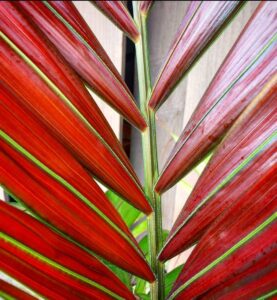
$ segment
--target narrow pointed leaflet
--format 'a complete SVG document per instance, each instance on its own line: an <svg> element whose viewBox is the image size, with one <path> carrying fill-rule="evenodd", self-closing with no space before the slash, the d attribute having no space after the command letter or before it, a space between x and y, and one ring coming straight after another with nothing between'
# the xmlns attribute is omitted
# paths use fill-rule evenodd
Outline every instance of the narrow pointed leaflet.
<svg viewBox="0 0 277 300"><path fill-rule="evenodd" d="M234 276L240 276L250 268L254 269L256 264L263 264L265 260L271 259L271 263L276 263L277 246L276 241L277 235L276 231L277 227L276 218L277 220L277 194L276 171L275 174L275 180L269 185L266 180L262 180L266 187L265 189L261 183L260 189L263 189L263 194L258 190L248 193L248 197L243 197L247 204L242 206L237 203L233 205L222 214L212 225L197 245L186 263L175 284L173 290L169 299L192 299L201 295L219 284L229 280L232 280Z"/></svg>
<svg viewBox="0 0 277 300"><path fill-rule="evenodd" d="M209 87L205 93L169 157L156 186L156 190L160 193L164 192L175 184L212 150L219 142L235 120L243 110L261 90L264 85L275 72L277 47L276 41L277 37L276 30L277 28L275 20L276 14L276 3L264 1L258 7L246 26L217 73Z"/></svg>
<svg viewBox="0 0 277 300"><path fill-rule="evenodd" d="M90 1L98 8L120 29L131 39L135 42L140 38L138 30L133 19L125 6L122 2L123 1Z"/></svg>
<svg viewBox="0 0 277 300"><path fill-rule="evenodd" d="M82 36L85 41L86 41L96 54L100 57L103 62L120 82L123 86L124 84L127 90L128 90L127 86L125 82L102 46L75 6L72 1L51 1L47 3L65 20L65 21L69 23L78 34Z"/></svg>
<svg viewBox="0 0 277 300"><path fill-rule="evenodd" d="M130 172L136 179L136 176L121 145L110 126L95 102L86 89L78 76L70 67L64 59L51 43L34 24L33 24L19 11L13 3L4 1L0 7L0 30L11 39L13 43L23 51L44 73L50 80L54 82L70 101L86 119L90 124L101 136L123 162ZM70 2L64 2L64 5L74 5Z"/></svg>
<svg viewBox="0 0 277 300"><path fill-rule="evenodd" d="M67 187L72 189L72 192L67 189L53 179L50 174L52 170L48 170L49 175L42 171L30 161L7 145L0 140L0 166L1 170L0 179L0 184L11 194L22 201L36 213L73 239L95 253L118 266L138 276L150 281L154 279L151 271L143 256L132 239L131 239L119 229L100 212L95 209L93 213L87 208L87 203L79 201L77 197L78 193L69 184Z"/></svg>
<svg viewBox="0 0 277 300"><path fill-rule="evenodd" d="M3 85L10 89L20 101L20 103L43 122L56 138L59 138L81 163L82 162L98 179L121 195L127 200L139 209L148 214L151 212L151 207L145 198L141 187L129 172L125 166L102 138L89 123L86 119L55 84L43 73L41 69L30 60L4 33L0 33L1 37L0 42L0 76Z"/></svg>
<svg viewBox="0 0 277 300"><path fill-rule="evenodd" d="M63 300L69 299L76 300L80 300L81 291L74 291L72 287L65 286L61 281L56 280L36 268L25 262L12 253L0 248L0 267L5 273L19 281L30 288L37 293L44 296L48 299ZM81 295L82 299L87 299L86 295L83 294Z"/></svg>
<svg viewBox="0 0 277 300"><path fill-rule="evenodd" d="M178 254L194 244L203 234L218 215L231 204L239 200L249 187L255 184L259 179L267 174L276 172L276 151L277 147L276 142L277 137L276 124L277 118L276 95L276 75L271 80L235 123L215 152L212 158L198 180L195 187L177 219L169 235L169 237L160 255L160 260L166 260Z"/></svg>
<svg viewBox="0 0 277 300"><path fill-rule="evenodd" d="M277 294L276 288L277 284L277 266L276 253L273 253L273 255L267 255L267 257L263 258L261 262L257 263L246 271L231 279L226 281L222 284L217 285L215 288L209 290L208 292L201 296L201 299L206 300L213 298L213 299L224 300L229 300L234 299L238 300L259 299L267 299L266 295L272 295Z"/></svg>
<svg viewBox="0 0 277 300"><path fill-rule="evenodd" d="M18 299L23 300L35 300L36 298L27 293L13 285L0 279L0 297L2 297L4 299L9 299L14 300Z"/></svg>
<svg viewBox="0 0 277 300"><path fill-rule="evenodd" d="M46 127L27 111L24 107L20 106L20 101L10 92L0 84L0 108L1 130L33 156L42 164L49 169L56 175L55 179L66 186L72 186L78 193L79 200L85 202L88 206L87 215L92 211L102 213L117 227L124 232L132 239L132 235L117 212L97 184L78 162L48 131Z"/></svg>
<svg viewBox="0 0 277 300"><path fill-rule="evenodd" d="M82 32L77 31L55 8L49 2L27 1L20 1L16 3L26 14L43 32L57 48L67 61L80 76L93 90L97 94L117 111L128 121L142 131L147 127L145 121L139 111L129 90L127 89L126 84L122 84L122 80L118 79L101 58L94 50L86 40L88 36L84 36Z"/></svg>
<svg viewBox="0 0 277 300"><path fill-rule="evenodd" d="M152 94L149 101L149 105L151 109L156 110L162 105L184 75L200 55L206 50L208 45L217 37L223 27L230 21L231 17L235 14L242 4L240 1L214 1L210 2L202 1L191 1L174 41L159 75L153 88Z"/></svg>
<svg viewBox="0 0 277 300"><path fill-rule="evenodd" d="M86 253L80 248L57 234L34 218L3 202L0 202L0 229L0 241L1 249L11 253L19 259L42 272L72 289L73 294L78 291L87 298L91 297L97 299L101 298L102 299L134 299L131 293L107 267L94 257Z"/></svg>

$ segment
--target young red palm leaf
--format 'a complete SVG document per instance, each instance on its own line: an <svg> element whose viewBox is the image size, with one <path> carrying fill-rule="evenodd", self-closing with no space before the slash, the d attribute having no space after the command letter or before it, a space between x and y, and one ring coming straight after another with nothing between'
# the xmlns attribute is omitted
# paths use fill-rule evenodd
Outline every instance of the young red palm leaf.
<svg viewBox="0 0 277 300"><path fill-rule="evenodd" d="M100 297L104 299L134 299L131 293L119 280L112 272L93 256L88 254L76 245L60 236L49 228L27 214L1 201L0 204L0 241L1 249L11 253L24 262L37 269L56 280L71 288L74 295L74 290L79 291L83 294L88 296Z"/></svg>
<svg viewBox="0 0 277 300"><path fill-rule="evenodd" d="M73 189L69 191L70 185L65 187L57 182L48 174L41 170L31 162L0 140L0 166L1 170L0 179L0 184L10 193L21 200L36 213L48 221L54 226L91 250L100 256L131 273L150 281L154 279L151 271L144 258L133 239L129 237L112 222L99 210L92 210L88 202L82 202L77 197L78 193Z"/></svg>
<svg viewBox="0 0 277 300"><path fill-rule="evenodd" d="M201 295L217 285L226 281L234 276L238 276L256 264L269 257L276 257L277 250L276 247L276 231L277 227L276 218L276 196L277 186L275 177L275 182L264 193L261 197L254 197L254 202L249 201L250 205L245 207L241 212L237 203L229 209L218 219L213 224L193 251L193 255L188 260L178 278L169 299L192 299Z"/></svg>
<svg viewBox="0 0 277 300"><path fill-rule="evenodd" d="M0 296L5 298L2 299L11 299L30 300L35 300L36 298L25 292L21 290L13 285L9 284L9 283L4 281L0 279Z"/></svg>
<svg viewBox="0 0 277 300"><path fill-rule="evenodd" d="M127 9L121 1L90 1L98 8L119 28L131 39L135 42L139 39L139 33L137 28L132 18Z"/></svg>
<svg viewBox="0 0 277 300"><path fill-rule="evenodd" d="M68 62L82 78L86 82L90 85L95 92L132 124L141 130L146 129L146 123L139 111L129 90L126 89L126 85L121 83L113 73L86 41L87 37L75 30L55 9L49 2L26 1L20 1L16 3L32 21L36 24L58 49Z"/></svg>
<svg viewBox="0 0 277 300"><path fill-rule="evenodd" d="M0 7L0 17L2 21L0 24L0 28L4 34L10 38L14 44L22 50L44 73L51 81L55 82L57 86L78 110L87 120L91 125L101 136L124 163L134 177L138 181L131 165L122 147L102 113L95 102L86 89L78 76L69 66L60 54L45 36L34 26L19 12L14 4L10 2L4 2ZM70 6L74 7L72 3L68 2L62 2Z"/></svg>
<svg viewBox="0 0 277 300"><path fill-rule="evenodd" d="M31 288L39 294L44 295L47 299L66 300L66 299L79 300L81 296L83 300L89 298L80 291L77 291L72 287L65 286L63 282L54 279L50 276L46 275L43 271L40 271L36 268L25 262L12 253L0 248L0 266L1 270L22 283Z"/></svg>
<svg viewBox="0 0 277 300"><path fill-rule="evenodd" d="M257 182L261 177L276 172L276 158L274 154L276 151L276 115L277 109L275 104L276 96L276 77L273 78L250 106L240 117L234 125L216 151L197 183L193 191L182 210L172 229L167 242L159 258L165 260L170 258L176 255L196 242L203 234L208 227L219 214L234 201L238 201L248 188Z"/></svg>
<svg viewBox="0 0 277 300"><path fill-rule="evenodd" d="M270 2L264 2L261 3L251 18L214 78L204 95L169 157L155 189L160 193L165 191L176 183L202 159L219 142L235 120L243 110L259 92L267 81L275 72L275 66L277 46L276 41L275 6Z"/></svg>
<svg viewBox="0 0 277 300"><path fill-rule="evenodd" d="M77 109L54 83L31 61L25 56L23 52L12 43L7 37L2 35L4 39L0 41L0 64L1 62L0 77L4 85L13 92L23 106L33 113L46 125L53 135L60 139L73 154L98 178L103 182L146 213L151 213L151 208L145 198L141 187L111 149Z"/></svg>
<svg viewBox="0 0 277 300"><path fill-rule="evenodd" d="M270 294L275 295L274 290L276 288L277 278L277 270L276 253L273 253L273 255L269 255L264 258L261 262L256 264L241 274L219 285L212 289L208 292L201 296L201 299L208 300L208 299L229 300L234 299L238 300L259 299L268 299Z"/></svg>
<svg viewBox="0 0 277 300"><path fill-rule="evenodd" d="M174 42L168 55L164 65L155 83L151 97L149 101L149 105L151 109L156 110L161 106L177 84L193 63L214 39L218 34L220 30L230 19L241 5L240 1L215 1L211 2L199 1L192 1L178 31Z"/></svg>
<svg viewBox="0 0 277 300"><path fill-rule="evenodd" d="M84 197L91 206L90 208L96 207L110 220L123 231L128 235L132 237L127 227L119 215L100 188L93 179L71 154L50 134L46 127L27 111L24 107L20 106L20 102L16 99L12 93L7 90L0 83L0 109L1 129L4 133L37 159L41 163L52 171L57 176L54 178L62 184L71 186L80 193L80 202ZM21 152L23 156L25 154Z"/></svg>
<svg viewBox="0 0 277 300"><path fill-rule="evenodd" d="M127 85L123 79L100 43L90 28L74 5L72 1L52 1L47 3L56 10L59 15L63 18L73 27L76 32L78 32L89 45L93 50L121 83L129 92ZM131 93L130 94L132 97Z"/></svg>
<svg viewBox="0 0 277 300"><path fill-rule="evenodd" d="M239 197L237 201L233 201L230 206L226 208L220 216L216 218L210 226L214 228L214 230L218 231L220 227L223 231L234 223L239 220L238 216L242 218L242 216L246 216L246 211L254 215L259 213L266 205L272 201L275 201L276 197L277 184L276 183L277 176L274 167L270 172L264 174ZM210 233L210 239L209 244L202 247L204 245L201 238L197 246L197 250L193 251L190 256L188 260L188 265L197 260L202 258L199 257L204 254L208 247L215 247L218 240ZM224 233L222 238L226 238L225 237ZM208 230L211 233L210 227ZM207 233L204 235L207 236Z"/></svg>
<svg viewBox="0 0 277 300"><path fill-rule="evenodd" d="M170 299L218 298L223 299L269 297L275 284L273 280L276 262L276 194L277 190L276 153L276 81L275 68L276 44L275 7L266 2L261 3L228 56L200 103L172 154L154 191L158 175L154 114L182 78L242 5L241 1L208 3L201 1L192 2L176 36L164 67L155 86L149 103L147 98L152 89L148 74L149 70L146 19L152 0L133 3L136 24L122 3L110 1L95 1L104 12L135 41L142 115L135 105L132 94L96 38L72 3L60 1L4 2L0 9L0 184L26 210L27 214L0 202L0 270L21 282L46 299L133 299L138 296L164 300L164 285L172 287L178 272L164 279L164 264L157 259L166 260L199 242L188 259L169 296ZM142 131L146 192L147 200L136 175L119 142L81 80L85 81L95 92L133 124ZM174 226L162 251L163 238L160 194L172 186L219 144L214 155L198 182ZM147 237L142 240L150 242L148 252L151 270L137 242L116 210L117 208L137 237L141 235L148 223ZM117 200L114 194L110 200L117 205L115 209L92 178L91 174L125 199ZM147 221L136 213L128 217L120 204L124 200L128 201L147 215ZM143 278L134 281L132 275ZM134 295L122 283L133 289ZM112 272L122 278L120 282ZM106 268L105 261L112 271ZM148 127L142 113L149 123ZM151 282L148 286L143 280Z"/></svg>

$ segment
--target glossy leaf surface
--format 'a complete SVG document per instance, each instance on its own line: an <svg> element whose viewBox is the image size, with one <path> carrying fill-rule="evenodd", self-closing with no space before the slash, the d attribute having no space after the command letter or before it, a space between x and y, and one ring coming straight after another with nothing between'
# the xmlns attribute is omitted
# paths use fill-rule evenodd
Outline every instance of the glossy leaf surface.
<svg viewBox="0 0 277 300"><path fill-rule="evenodd" d="M88 203L88 209L95 213L99 210L111 221L123 231L131 237L129 230L97 184L72 155L48 132L47 128L28 112L24 107L20 106L20 102L16 99L12 93L7 90L0 83L0 108L1 130L32 155L41 163L52 171L55 179L64 186L70 186L80 193L79 201Z"/></svg>
<svg viewBox="0 0 277 300"><path fill-rule="evenodd" d="M107 197L111 202L121 216L124 221L128 227L129 228L133 225L137 218L141 215L140 211L139 211L130 205L120 197L111 191L107 191L106 194Z"/></svg>
<svg viewBox="0 0 277 300"><path fill-rule="evenodd" d="M100 297L104 299L134 299L132 295L122 283L100 262L93 256L88 254L72 243L57 234L35 219L3 202L0 202L0 228L1 226L0 239L1 249L13 253L13 255L41 271L67 286L71 288L73 293L75 289L85 295L95 298Z"/></svg>
<svg viewBox="0 0 277 300"><path fill-rule="evenodd" d="M276 253L272 255L269 255L262 260L261 262L256 264L241 274L215 287L205 294L200 297L206 300L210 299L227 300L235 299L237 300L260 299L264 299L271 298L265 296L272 294L272 296L277 293L275 289L277 284L277 268Z"/></svg>
<svg viewBox="0 0 277 300"><path fill-rule="evenodd" d="M129 90L118 79L111 71L86 41L87 37L80 34L61 16L49 2L25 1L20 1L16 3L27 15L30 19L34 21L37 25L58 49L68 62L89 86L105 101L110 105L132 124L141 130L146 129L146 123L139 111Z"/></svg>
<svg viewBox="0 0 277 300"><path fill-rule="evenodd" d="M172 289L174 283L177 279L180 273L183 268L183 265L180 265L165 275L165 295L168 295Z"/></svg>
<svg viewBox="0 0 277 300"><path fill-rule="evenodd" d="M172 229L169 237L160 256L162 260L168 259L176 255L192 245L200 238L208 227L221 212L236 201L244 201L241 197L244 193L262 177L276 172L276 138L277 134L276 129L276 118L277 114L276 99L276 77L274 77L257 97L255 100L239 118L217 149L215 153L197 182L195 187L175 223Z"/></svg>
<svg viewBox="0 0 277 300"><path fill-rule="evenodd" d="M86 89L77 74L71 68L47 38L20 12L12 2L3 2L0 8L0 19L2 20L0 24L0 30L11 39L14 44L21 49L44 74L55 84L86 119L90 124L101 136L124 163L133 176L136 176L121 145L107 121L95 102ZM63 2L65 6L74 7L71 2Z"/></svg>
<svg viewBox="0 0 277 300"><path fill-rule="evenodd" d="M0 279L0 297L3 297L4 300L5 298L13 300L13 299L28 300L34 300L37 299L32 296L21 290L13 285L9 284L9 283L4 281Z"/></svg>
<svg viewBox="0 0 277 300"><path fill-rule="evenodd" d="M90 28L74 5L72 1L52 1L48 3L57 11L59 15L63 18L73 27L76 32L78 32L89 45L101 59L103 62L116 77L121 83L123 85L128 89L126 84L104 49Z"/></svg>
<svg viewBox="0 0 277 300"><path fill-rule="evenodd" d="M169 157L163 171L157 184L156 189L160 193L165 191L176 183L200 161L207 155L222 138L232 124L243 110L261 90L264 85L275 72L277 47L276 38L276 22L274 21L276 16L276 5L266 1L260 4L231 50L205 93Z"/></svg>
<svg viewBox="0 0 277 300"><path fill-rule="evenodd" d="M135 206L148 214L152 211L150 206L145 198L141 187L111 149L77 109L49 78L20 51L7 37L2 34L2 38L0 42L0 64L1 62L0 76L2 83L6 88L11 90L20 103L44 123L54 136L60 140L74 155L83 164L100 180L127 199Z"/></svg>
<svg viewBox="0 0 277 300"><path fill-rule="evenodd" d="M1 149L0 156L0 184L15 196L21 200L36 213L63 232L88 248L98 255L103 257L109 261L130 272L151 281L153 278L152 272L137 247L135 242L99 212L93 214L91 209L88 209L88 203L79 201L73 189L68 191L69 186L64 187L54 179L12 148L0 140L0 145Z"/></svg>
<svg viewBox="0 0 277 300"><path fill-rule="evenodd" d="M108 18L130 38L135 42L139 39L139 33L137 28L132 18L127 9L122 2L123 1L90 1L99 8Z"/></svg>
<svg viewBox="0 0 277 300"><path fill-rule="evenodd" d="M49 299L65 300L68 299L78 300L80 296L81 292L79 291L73 291L73 288L69 288L63 284L52 278L52 276L47 276L44 272L40 271L33 267L29 264L18 258L12 253L0 248L0 268L7 274L28 286L40 294L43 295ZM83 299L89 299L86 295L82 294Z"/></svg>
<svg viewBox="0 0 277 300"><path fill-rule="evenodd" d="M276 211L277 207L276 202L277 197L276 195L277 187L275 175L275 181L269 185L264 181L266 188L261 184L263 192L257 192L252 196L250 192L244 199L249 203L242 207L237 202L232 206L213 223L210 228L197 245L190 256L174 286L170 299L192 299L200 295L219 284L235 276L238 276L264 259L272 258L277 255L276 233L277 225L276 221L277 217Z"/></svg>
<svg viewBox="0 0 277 300"><path fill-rule="evenodd" d="M150 108L157 110L167 98L181 78L188 70L193 63L206 48L211 41L217 36L220 30L241 5L240 1L215 1L211 2L199 1L191 1L177 34L177 35L155 84L153 90L149 103Z"/></svg>

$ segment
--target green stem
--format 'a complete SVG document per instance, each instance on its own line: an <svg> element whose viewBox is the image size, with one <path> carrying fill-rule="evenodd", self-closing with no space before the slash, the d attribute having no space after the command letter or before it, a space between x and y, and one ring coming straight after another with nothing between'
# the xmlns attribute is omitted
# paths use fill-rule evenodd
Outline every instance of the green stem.
<svg viewBox="0 0 277 300"><path fill-rule="evenodd" d="M163 244L161 197L154 191L154 186L158 178L159 173L158 168L158 162L156 138L156 134L155 113L148 108L148 99L151 93L151 83L147 36L146 17L140 13L137 6L138 2L133 0L134 17L141 34L140 40L136 44L136 56L138 73L139 93L141 111L148 123L148 127L142 134L142 144L144 168L145 193L152 205L153 209L153 213L148 218L148 231L150 255L150 262L152 269L156 276L156 281L150 285L151 300L164 300L164 265L158 261L157 256L163 245Z"/></svg>

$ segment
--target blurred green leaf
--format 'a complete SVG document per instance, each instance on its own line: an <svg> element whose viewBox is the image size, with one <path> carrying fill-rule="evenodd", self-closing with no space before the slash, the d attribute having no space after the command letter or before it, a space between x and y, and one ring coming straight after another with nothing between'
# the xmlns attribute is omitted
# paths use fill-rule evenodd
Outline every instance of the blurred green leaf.
<svg viewBox="0 0 277 300"><path fill-rule="evenodd" d="M132 229L132 232L135 237L136 238L137 238L147 232L147 219L142 213L141 215L142 217L138 219L138 220L134 225Z"/></svg>
<svg viewBox="0 0 277 300"><path fill-rule="evenodd" d="M119 268L114 265L111 264L106 261L105 262L105 263L108 267L113 273L114 274L126 285L129 290L131 290L131 275L125 271Z"/></svg>
<svg viewBox="0 0 277 300"><path fill-rule="evenodd" d="M173 285L180 273L183 267L183 265L181 265L174 269L170 272L165 275L165 295L167 296L172 288Z"/></svg>
<svg viewBox="0 0 277 300"><path fill-rule="evenodd" d="M111 202L122 217L125 222L129 228L133 223L134 223L140 214L140 211L139 211L132 206L130 205L119 196L110 190L106 192L106 195Z"/></svg>
<svg viewBox="0 0 277 300"><path fill-rule="evenodd" d="M146 293L147 283L145 280L141 279L138 278L136 284L135 290L135 294L141 298L139 299L150 299L148 295ZM140 247L149 262L149 254L148 239L148 235L147 235L143 237L139 243L139 245ZM163 233L163 239L164 241L167 237L169 233L168 231L164 230ZM145 224L146 227L147 225L147 219L140 224Z"/></svg>
<svg viewBox="0 0 277 300"><path fill-rule="evenodd" d="M148 235L146 235L139 243L139 245L141 249L147 258L148 258L148 254L149 250L148 245ZM163 238L164 242L167 237L169 233L167 230L163 230Z"/></svg>
<svg viewBox="0 0 277 300"><path fill-rule="evenodd" d="M150 295L140 294L136 295L139 296L139 299L144 300L150 300Z"/></svg>
<svg viewBox="0 0 277 300"><path fill-rule="evenodd" d="M146 292L147 282L145 280L138 278L136 284L135 290L135 294L139 296L144 295L146 296Z"/></svg>

